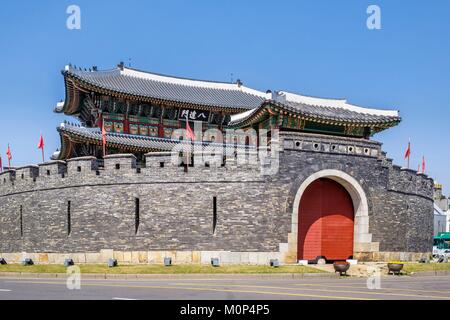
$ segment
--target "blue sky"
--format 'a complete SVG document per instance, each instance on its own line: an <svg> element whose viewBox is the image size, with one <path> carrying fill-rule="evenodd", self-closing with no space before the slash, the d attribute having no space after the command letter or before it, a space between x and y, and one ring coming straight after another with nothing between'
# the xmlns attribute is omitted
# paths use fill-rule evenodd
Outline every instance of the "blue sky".
<svg viewBox="0 0 450 320"><path fill-rule="evenodd" d="M56 102L64 98L64 83L60 72L67 63L85 67L111 68L121 61L141 69L174 75L224 81L240 78L246 86L259 89L286 90L314 96L344 98L357 105L400 110L403 121L399 126L377 135L373 138L384 143L384 149L397 164L404 165L403 155L409 138L413 141L411 166L415 169L425 154L427 161L427 172L450 191L449 148L450 120L450 2L446 0L424 1L376 0L316 1L170 1L98 1L29 1L2 2L0 13L0 93L0 151L4 164L7 144L11 144L14 166L39 162L41 158L37 145L40 131L44 134L48 157L60 144L56 128L65 118L52 112ZM368 30L366 26L367 8L371 3L381 7L382 30ZM66 29L66 9L71 3L81 7L81 30Z"/></svg>

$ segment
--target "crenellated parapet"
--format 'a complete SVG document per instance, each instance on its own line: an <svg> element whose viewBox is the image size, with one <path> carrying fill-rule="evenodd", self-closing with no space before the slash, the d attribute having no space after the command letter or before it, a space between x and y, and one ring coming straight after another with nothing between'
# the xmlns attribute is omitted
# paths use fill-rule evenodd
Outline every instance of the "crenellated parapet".
<svg viewBox="0 0 450 320"><path fill-rule="evenodd" d="M112 171L121 169L129 171L137 169L136 168L136 158L137 157L132 154L117 154L113 155L108 155L104 157L104 169L107 170L112 170Z"/></svg>
<svg viewBox="0 0 450 320"><path fill-rule="evenodd" d="M52 161L33 166L27 166L6 171L0 174L0 196L4 195L42 190L64 188L85 185L106 185L117 184L196 181L230 181L238 180L250 181L262 179L260 163L257 152L248 150L244 153L224 156L220 154L204 154L200 152L195 152L187 156L180 154L173 154L169 152L154 152L146 154L144 163L137 163L136 157L132 154L122 154L108 155L101 159L93 157L85 157L73 158L66 161Z"/></svg>
<svg viewBox="0 0 450 320"><path fill-rule="evenodd" d="M433 179L424 174L419 173L414 170L403 168L394 164L392 159L381 149L382 144L378 142L364 139L332 136L294 132L280 132L280 140L281 152L286 151L293 151L304 152L313 154L321 154L327 157L342 159L344 157L349 160L353 158L355 159L368 158L376 159L378 168L383 172L387 182L386 189L390 191L419 196L428 198L432 198L433 183Z"/></svg>
<svg viewBox="0 0 450 320"><path fill-rule="evenodd" d="M273 153L269 147L262 146L257 149L238 149L234 152L225 154L212 152L196 151L187 154L167 152L153 152L146 154L143 162L139 163L133 154L121 154L107 155L101 160L94 157L81 157L63 161L51 161L36 165L27 166L6 171L0 174L0 195L38 190L64 188L85 185L103 185L166 182L251 181L264 181L264 176L276 174L285 151L326 155L347 161L370 158L379 163L378 168L384 172L387 190L402 193L432 198L433 180L427 176L395 165L381 149L381 143L360 139L353 139L313 134L281 132L279 136L279 153Z"/></svg>
<svg viewBox="0 0 450 320"><path fill-rule="evenodd" d="M39 167L39 176L47 176L64 175L67 171L67 163L64 161L50 161L38 165Z"/></svg>
<svg viewBox="0 0 450 320"><path fill-rule="evenodd" d="M75 158L67 160L67 170L69 175L77 173L87 172L92 171L96 171L98 168L98 162L97 158L93 157L78 157L80 158Z"/></svg>
<svg viewBox="0 0 450 320"><path fill-rule="evenodd" d="M14 169L9 169L11 170L2 171L4 172L0 173L0 180L3 185L12 184L15 179L16 175L16 170Z"/></svg>
<svg viewBox="0 0 450 320"><path fill-rule="evenodd" d="M281 150L294 150L310 152L328 153L333 154L340 155L361 156L377 158L381 155L381 143L364 139L332 136L316 134L311 134L295 132L280 132L280 142Z"/></svg>
<svg viewBox="0 0 450 320"><path fill-rule="evenodd" d="M393 159L388 157L386 152L381 151L378 160L383 168L387 171L388 179L387 190L405 194L421 196L421 197L432 198L432 188L434 184L434 180L426 175L411 169L405 168L394 164Z"/></svg>
<svg viewBox="0 0 450 320"><path fill-rule="evenodd" d="M26 166L18 168L15 169L17 179L26 180L26 181L30 180L34 180L39 174L39 167L36 165L28 165L30 166Z"/></svg>
<svg viewBox="0 0 450 320"><path fill-rule="evenodd" d="M389 168L389 179L388 190L408 194L421 196L432 199L433 197L433 190L434 180L426 175L417 172L417 171L405 168L395 165L391 165Z"/></svg>

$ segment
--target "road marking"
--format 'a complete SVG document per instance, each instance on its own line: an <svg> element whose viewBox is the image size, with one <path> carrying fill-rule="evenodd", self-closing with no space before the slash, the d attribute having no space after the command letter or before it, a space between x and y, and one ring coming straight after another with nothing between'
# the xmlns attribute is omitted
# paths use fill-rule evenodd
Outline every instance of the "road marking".
<svg viewBox="0 0 450 320"><path fill-rule="evenodd" d="M355 300L374 300L376 299L354 297L342 296L321 295L313 294L288 293L284 292L254 291L256 290L235 290L223 289L209 288L191 287L169 286L145 286L127 285L99 284L89 284L83 283L83 286L112 287L117 287L139 289L159 289L176 290L199 291L223 292L238 293L250 293L264 295L274 295L287 296L304 297L313 298L332 299ZM54 285L58 283L52 282L29 281L25 283L34 284L45 284Z"/></svg>
<svg viewBox="0 0 450 320"><path fill-rule="evenodd" d="M381 292L365 291L360 291L338 290L317 289L309 288L301 288L301 290L310 291L314 291L334 293L350 293L354 294L375 295L383 295L396 296L413 297L424 298L449 300L450 297L436 296L419 295L398 293ZM209 284L197 284L175 283L175 285L182 286L188 285L209 286L214 286L241 287L254 288L271 289L294 290L299 290L296 288L279 287L271 286L266 286L244 285L225 285L215 284L217 285Z"/></svg>
<svg viewBox="0 0 450 320"><path fill-rule="evenodd" d="M11 290L7 289L0 289L0 292L11 292Z"/></svg>
<svg viewBox="0 0 450 320"><path fill-rule="evenodd" d="M130 301L137 300L139 299L125 298L115 297L111 299L114 300L121 300Z"/></svg>
<svg viewBox="0 0 450 320"><path fill-rule="evenodd" d="M281 279L266 277L268 278L246 278L247 275L242 275L242 278L221 278L222 279L206 278L179 279L175 278L143 278L117 279L111 278L107 279L103 278L87 278L84 280L95 281L115 281L138 282L152 282L175 281L247 281L266 282L271 281L302 282L308 285L310 281L320 280L320 282L331 283L361 284L365 284L367 277L357 278L352 277L348 278L317 278L313 280L312 278L281 278ZM382 282L389 283L410 283L433 284L437 282L441 282L443 277L445 279L450 279L450 275L443 275L441 276L428 276L420 277L402 276L398 278L394 278L393 276L382 276L381 278ZM47 278L39 277L17 277L1 276L0 279L5 280L4 282L7 283L11 280L53 280L57 281L59 280L66 281L66 278L57 278L51 277ZM225 277L228 275L226 274L221 274ZM252 276L250 273L248 276Z"/></svg>
<svg viewBox="0 0 450 320"><path fill-rule="evenodd" d="M417 289L401 288L397 288L383 287L379 289L376 290L385 290L400 291L421 292L435 293L444 294L450 294L450 291L430 290L425 290L427 289L421 290ZM294 284L294 286L315 286L319 287L338 288L347 288L364 289L368 289L367 286L342 285L335 285L315 284ZM380 282L383 283L383 281Z"/></svg>

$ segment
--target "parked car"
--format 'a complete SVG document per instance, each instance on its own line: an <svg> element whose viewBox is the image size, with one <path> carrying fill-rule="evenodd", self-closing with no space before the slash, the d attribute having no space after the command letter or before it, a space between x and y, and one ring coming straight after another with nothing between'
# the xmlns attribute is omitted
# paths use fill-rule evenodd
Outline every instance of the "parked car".
<svg viewBox="0 0 450 320"><path fill-rule="evenodd" d="M433 250L432 255L433 253L433 257L437 258L445 253L450 250L450 232L441 232L436 236L434 237Z"/></svg>
<svg viewBox="0 0 450 320"><path fill-rule="evenodd" d="M448 263L450 258L450 249L442 252L438 255L437 256L437 262L442 263Z"/></svg>

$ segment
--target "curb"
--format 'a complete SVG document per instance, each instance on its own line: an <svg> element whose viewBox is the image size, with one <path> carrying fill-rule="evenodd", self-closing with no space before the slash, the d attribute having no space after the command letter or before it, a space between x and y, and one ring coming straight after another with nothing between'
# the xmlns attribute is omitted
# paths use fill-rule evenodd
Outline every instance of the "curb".
<svg viewBox="0 0 450 320"><path fill-rule="evenodd" d="M441 276L446 276L450 275L450 270L437 270L435 271L429 271L413 272L409 274L408 275L412 277L422 277Z"/></svg>
<svg viewBox="0 0 450 320"><path fill-rule="evenodd" d="M284 279L288 280L293 279L316 278L339 278L338 274L330 273L303 273L286 274L282 273L278 274L234 274L218 273L216 274L82 274L83 279L114 279L118 280L141 279L145 279L145 280L170 278L171 279L188 279L192 280L199 279L225 279L236 280L244 278L247 279ZM11 272L0 272L0 278L44 278L65 279L69 276L64 273L33 273Z"/></svg>

